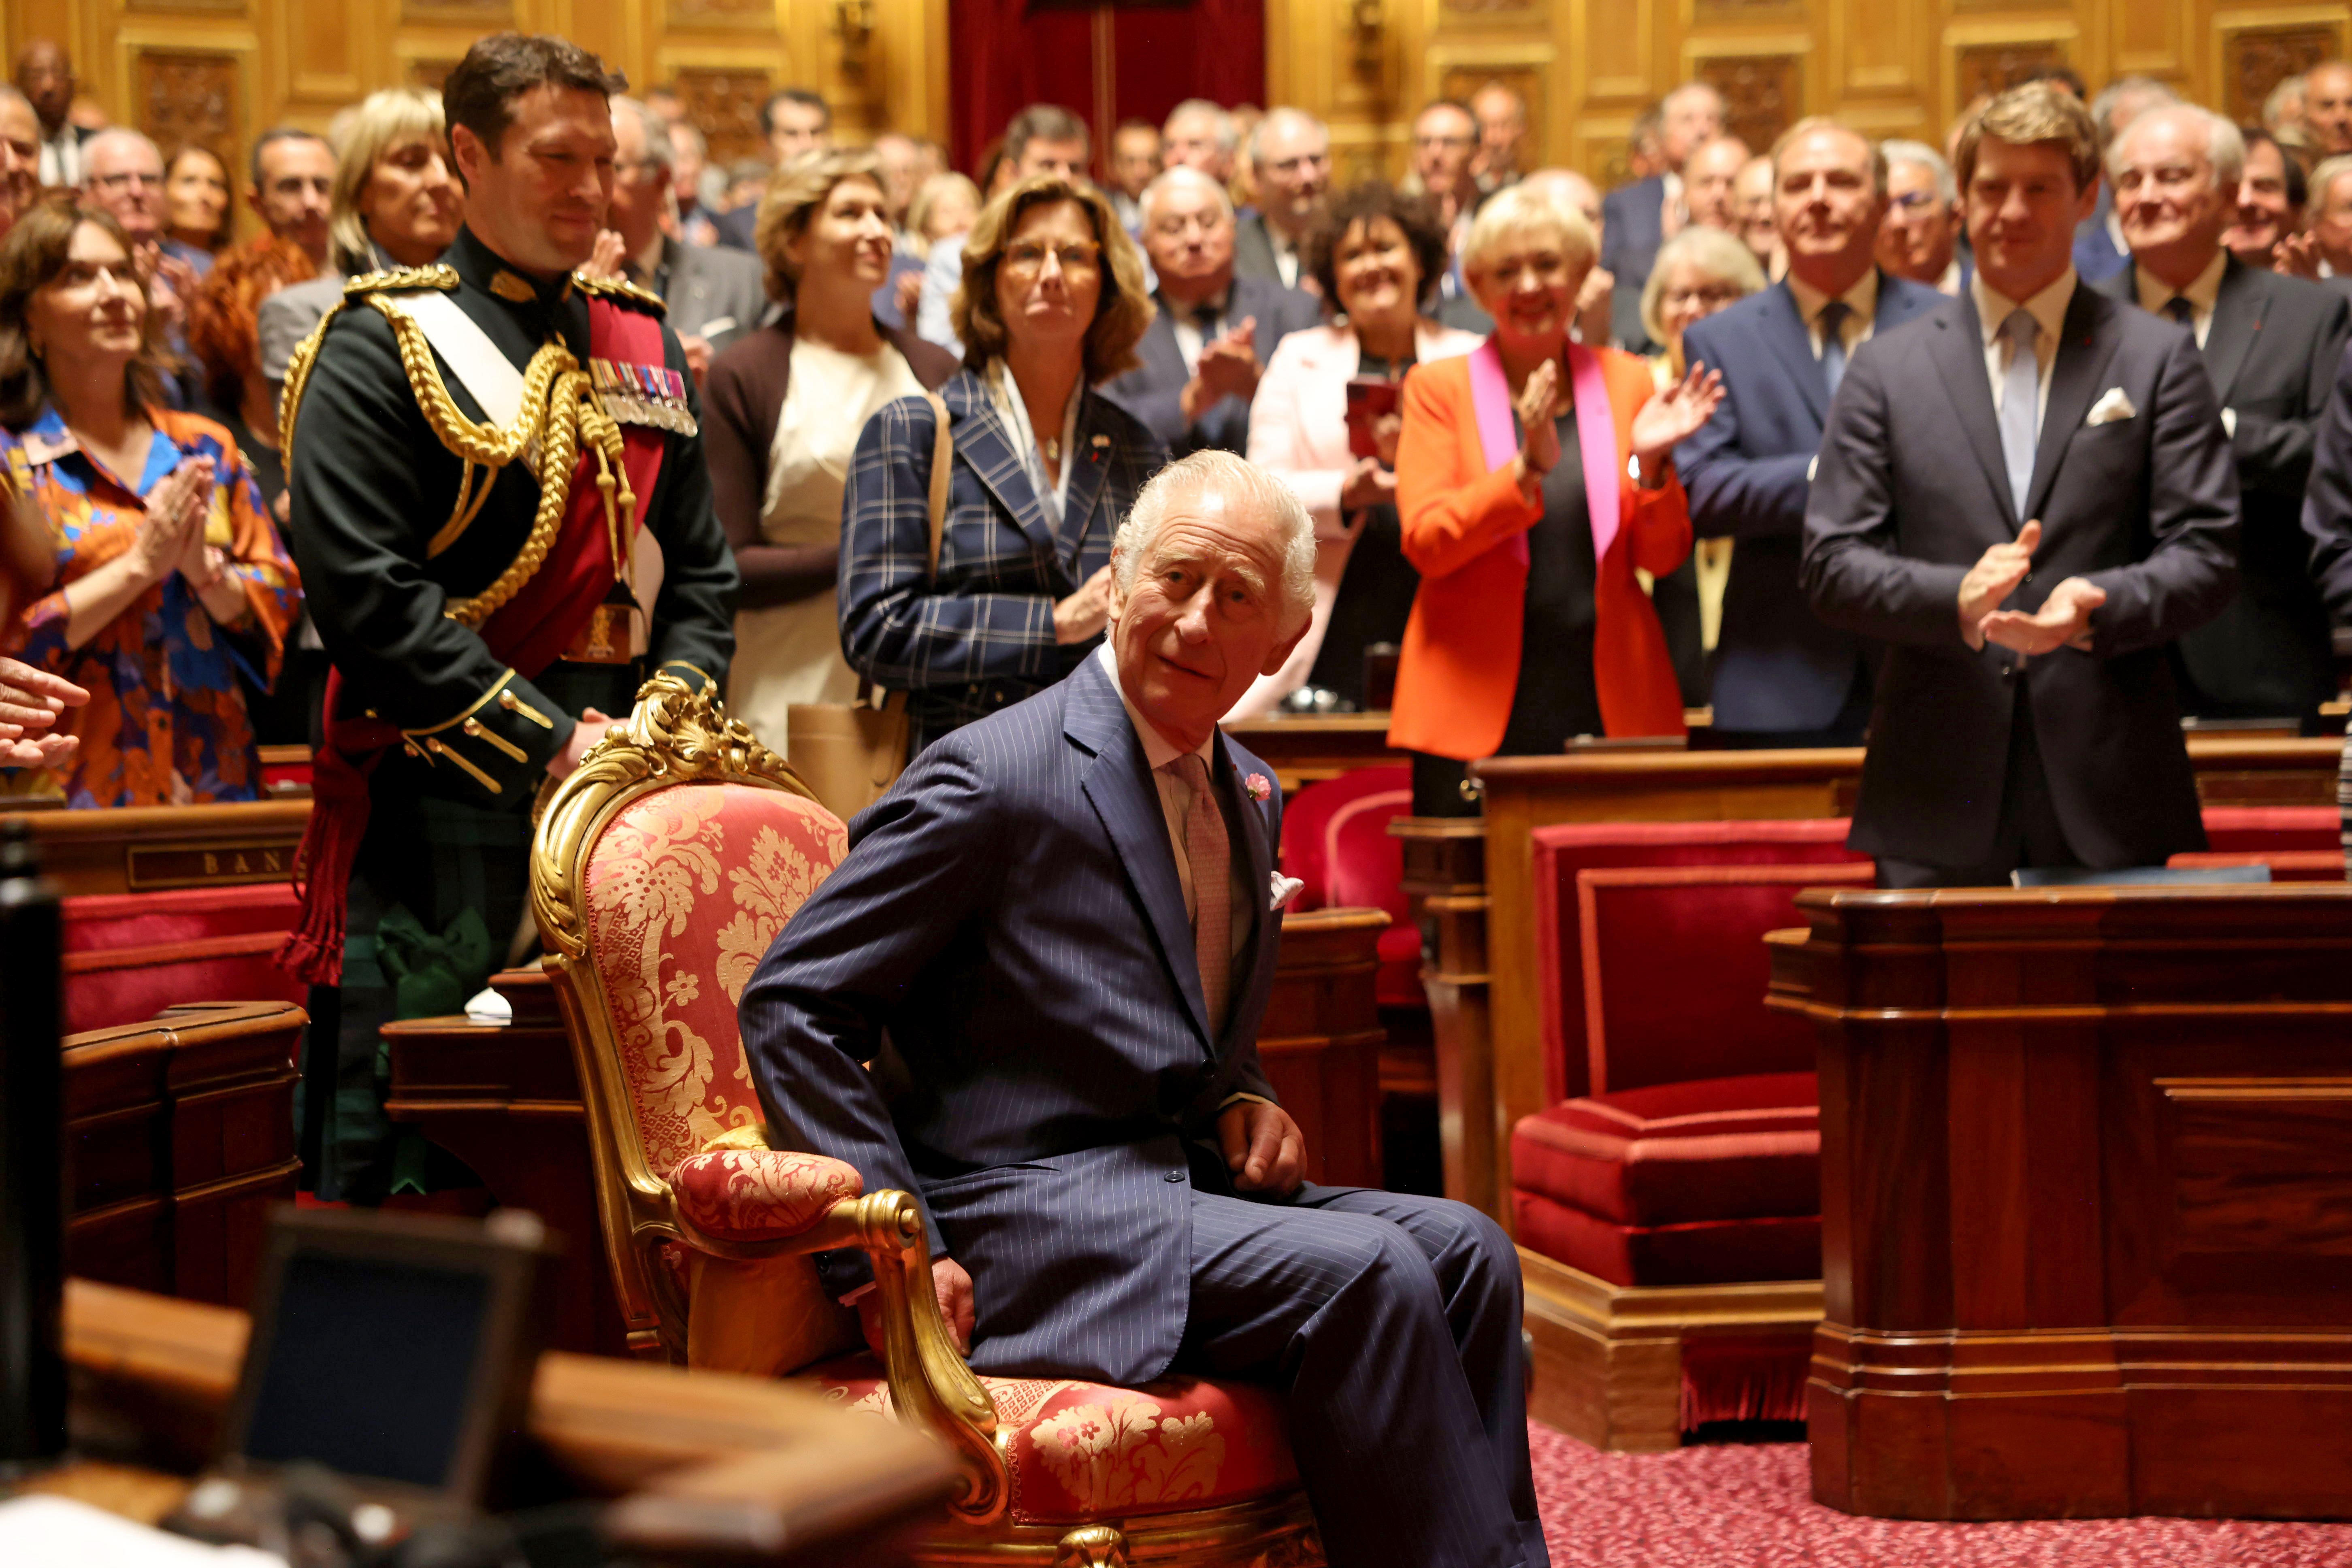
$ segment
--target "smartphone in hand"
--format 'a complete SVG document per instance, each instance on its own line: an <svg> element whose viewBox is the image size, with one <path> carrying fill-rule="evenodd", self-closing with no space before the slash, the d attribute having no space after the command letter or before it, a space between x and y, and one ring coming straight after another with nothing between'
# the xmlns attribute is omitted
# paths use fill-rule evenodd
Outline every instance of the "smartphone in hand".
<svg viewBox="0 0 2352 1568"><path fill-rule="evenodd" d="M1400 384L1382 377L1360 375L1350 378L1346 384L1347 419L1350 456L1377 459L1381 454L1375 428L1380 418L1398 414L1401 404Z"/></svg>

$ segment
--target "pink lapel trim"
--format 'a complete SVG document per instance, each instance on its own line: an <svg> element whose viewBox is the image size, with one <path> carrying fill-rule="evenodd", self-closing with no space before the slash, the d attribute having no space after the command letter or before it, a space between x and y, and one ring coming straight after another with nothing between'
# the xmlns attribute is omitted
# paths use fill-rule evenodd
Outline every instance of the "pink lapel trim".
<svg viewBox="0 0 2352 1568"><path fill-rule="evenodd" d="M1603 561L1620 529L1620 488L1617 482L1618 462L1613 417L1605 379L1597 355L1582 345L1570 344L1567 356L1571 389L1578 413L1577 426L1596 563Z"/></svg>
<svg viewBox="0 0 2352 1568"><path fill-rule="evenodd" d="M1574 404L1580 412L1576 426L1597 563L1604 559L1620 531L1619 467L1613 418L1605 379L1598 356L1581 345L1568 345L1567 365ZM1484 458L1490 472L1507 465L1519 448L1507 375L1496 343L1491 337L1467 356L1467 372ZM1528 553L1522 534L1510 541L1516 556L1524 563Z"/></svg>

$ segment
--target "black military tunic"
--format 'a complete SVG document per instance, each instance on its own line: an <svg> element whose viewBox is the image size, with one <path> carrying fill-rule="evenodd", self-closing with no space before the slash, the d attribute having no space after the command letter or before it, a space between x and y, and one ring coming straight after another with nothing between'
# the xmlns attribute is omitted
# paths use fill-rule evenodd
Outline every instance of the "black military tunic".
<svg viewBox="0 0 2352 1568"><path fill-rule="evenodd" d="M522 552L540 503L540 484L520 460L500 469L476 517L450 538L465 463L436 435L404 370L393 325L362 299L351 298L327 326L292 413L288 542L301 570L311 615L343 683L338 718L369 712L399 728L411 745L383 751L368 784L372 813L351 881L342 985L313 988L311 1040L305 1051L303 1148L308 1180L324 1198L375 1203L395 1187L462 1179L462 1168L413 1137L402 1144L383 1115L380 1026L393 1018L453 1011L509 960L527 903L530 808L585 708L625 717L645 676L662 667L723 685L731 653L735 565L713 511L700 435L671 431L652 495L638 497L644 525L665 561L646 658L625 665L557 662L530 679L510 669L471 628L445 613L453 601L481 595ZM591 319L584 287L569 277L549 284L510 268L466 228L436 268L398 275L400 291L439 286L520 372L545 342L560 342L587 367ZM485 413L450 365L434 354L452 404L476 423ZM678 340L665 326L662 348L698 417ZM600 289L657 313L649 296Z"/></svg>

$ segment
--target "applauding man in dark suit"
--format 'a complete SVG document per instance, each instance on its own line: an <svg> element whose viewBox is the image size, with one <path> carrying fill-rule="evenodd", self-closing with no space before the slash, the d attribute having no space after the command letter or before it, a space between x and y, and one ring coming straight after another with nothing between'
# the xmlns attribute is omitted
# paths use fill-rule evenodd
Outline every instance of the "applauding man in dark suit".
<svg viewBox="0 0 2352 1568"><path fill-rule="evenodd" d="M1545 1568L1525 1429L1518 1261L1500 1228L1466 1205L1301 1182L1306 1151L1259 1064L1256 1039L1275 973L1284 893L1273 873L1281 805L1267 767L1219 733L1217 721L1257 676L1279 670L1310 620L1315 545L1307 510L1282 482L1230 454L1206 451L1171 464L1145 487L1116 538L1107 644L1058 686L940 739L852 828L853 850L780 935L741 999L741 1027L768 1118L785 1142L853 1163L866 1187L919 1192L929 1226L939 1297L981 1372L1137 1384L1178 1370L1263 1380L1284 1390L1291 1444L1332 1563Z"/></svg>
<svg viewBox="0 0 2352 1568"><path fill-rule="evenodd" d="M2221 237L2233 217L2245 160L2245 142L2229 121L2198 106L2168 103L2143 112L2113 142L2107 169L2133 265L2096 288L2190 328L2231 436L2242 491L2241 589L2216 620L2184 635L2173 650L2184 711L2200 717L2292 718L2312 722L2336 689L2327 613L2311 572L2300 515L2315 437L2352 325L2352 310L2341 295L2302 279L2242 266L2224 249Z"/></svg>
<svg viewBox="0 0 2352 1568"><path fill-rule="evenodd" d="M2032 83L2000 94L1961 137L1956 160L1978 271L1964 294L1857 353L1832 408L1806 518L1802 581L1823 619L1892 645L1880 679L1851 845L1878 858L1882 882L1895 887L1994 884L2018 868L2152 866L2205 844L2195 786L2181 735L2167 646L2218 614L2236 586L2238 481L2211 384L2189 332L2080 285L2071 262L2071 230L2094 205L2098 153L2088 114L2065 92Z"/></svg>

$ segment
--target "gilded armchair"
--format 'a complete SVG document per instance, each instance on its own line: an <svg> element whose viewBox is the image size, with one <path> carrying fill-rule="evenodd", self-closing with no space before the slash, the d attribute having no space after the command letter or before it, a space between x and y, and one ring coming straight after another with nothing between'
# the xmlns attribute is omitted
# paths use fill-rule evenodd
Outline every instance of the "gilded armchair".
<svg viewBox="0 0 2352 1568"><path fill-rule="evenodd" d="M921 1562L1314 1565L1323 1561L1273 1394L1258 1386L1177 1377L1131 1390L1061 1380L982 1378L959 1355L939 1313L918 1203L904 1192L863 1193L854 1169L821 1155L770 1149L736 1024L736 1003L782 925L846 852L846 829L711 695L662 675L644 686L635 710L545 803L532 847L532 897L586 1103L604 1247L635 1352L698 1367L807 1379L850 1405L916 1423L949 1445L964 1476L961 1494L917 1554ZM869 1253L879 1287L886 1351L878 1363L864 1351L855 1318L819 1289L811 1255L853 1246Z"/></svg>

